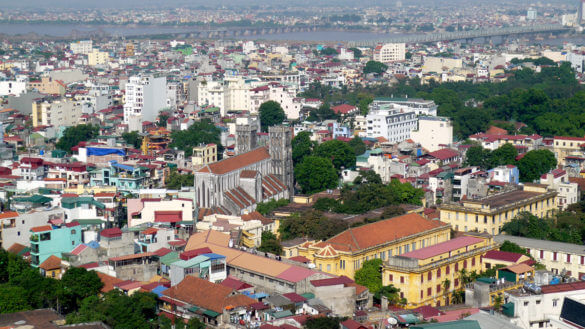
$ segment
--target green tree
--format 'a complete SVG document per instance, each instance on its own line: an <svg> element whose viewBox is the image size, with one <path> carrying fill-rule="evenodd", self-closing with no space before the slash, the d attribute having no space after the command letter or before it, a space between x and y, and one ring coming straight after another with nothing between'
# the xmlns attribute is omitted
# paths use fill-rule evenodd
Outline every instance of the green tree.
<svg viewBox="0 0 585 329"><path fill-rule="evenodd" d="M220 159L223 148L220 141L221 130L214 125L208 118L192 124L187 130L176 131L171 134L172 141L169 145L184 151L186 157L190 157L192 155L193 147L198 146L201 144L215 143L218 147L218 159Z"/></svg>
<svg viewBox="0 0 585 329"><path fill-rule="evenodd" d="M337 170L340 171L342 166L347 169L355 166L356 160L355 152L350 145L344 142L337 140L331 140L321 144L315 148L314 155L320 157L330 159Z"/></svg>
<svg viewBox="0 0 585 329"><path fill-rule="evenodd" d="M354 279L356 283L364 286L368 288L371 293L376 294L382 287L382 271L381 273L382 259L374 259L363 262L362 267L358 270L355 273Z"/></svg>
<svg viewBox="0 0 585 329"><path fill-rule="evenodd" d="M495 167L503 165L516 165L516 159L518 152L516 148L511 144L507 143L490 153L490 167Z"/></svg>
<svg viewBox="0 0 585 329"><path fill-rule="evenodd" d="M422 189L418 189L414 187L409 183L402 183L397 180L392 180L389 184L389 188L395 196L396 202L404 204L422 205L422 199L424 196L424 192Z"/></svg>
<svg viewBox="0 0 585 329"><path fill-rule="evenodd" d="M377 74L381 74L385 72L388 68L388 66L380 62L374 61L372 60L367 62L364 68L364 74L374 73Z"/></svg>
<svg viewBox="0 0 585 329"><path fill-rule="evenodd" d="M357 156L365 153L366 151L366 146L365 144L361 138L356 136L349 141L348 145L354 150L354 154Z"/></svg>
<svg viewBox="0 0 585 329"><path fill-rule="evenodd" d="M268 132L268 127L282 124L282 122L287 118L284 111L279 103L275 101L268 101L261 104L259 110L259 115L261 124L261 128L263 132Z"/></svg>
<svg viewBox="0 0 585 329"><path fill-rule="evenodd" d="M340 328L340 323L348 319L345 317L311 317L305 322L304 327L306 329L336 329Z"/></svg>
<svg viewBox="0 0 585 329"><path fill-rule="evenodd" d="M557 166L557 161L554 153L546 149L539 150L533 150L526 153L518 162L518 168L520 172L520 179L524 182L531 182L539 179L541 175L548 172Z"/></svg>
<svg viewBox="0 0 585 329"><path fill-rule="evenodd" d="M320 52L321 55L328 56L336 56L338 53L336 49L329 47L325 48L323 48Z"/></svg>
<svg viewBox="0 0 585 329"><path fill-rule="evenodd" d="M525 248L520 247L518 244L506 240L502 244L499 249L502 251L512 252L514 253L518 253L526 255L530 257L530 255Z"/></svg>
<svg viewBox="0 0 585 329"><path fill-rule="evenodd" d="M317 121L321 122L325 120L335 120L339 117L338 116L331 108L328 102L325 102L324 104L320 106L317 110L312 110L310 113L309 118L306 119L309 121Z"/></svg>
<svg viewBox="0 0 585 329"><path fill-rule="evenodd" d="M158 116L156 123L157 126L160 127L165 127L166 129L167 124L167 120L170 118L169 113L165 111L161 111Z"/></svg>
<svg viewBox="0 0 585 329"><path fill-rule="evenodd" d="M0 313L11 313L23 311L31 309L26 296L26 290L21 287L8 284L0 284Z"/></svg>
<svg viewBox="0 0 585 329"><path fill-rule="evenodd" d="M301 162L304 157L310 155L314 146L314 142L310 140L311 133L307 131L303 131L296 135L292 140L292 154L293 164L295 165Z"/></svg>
<svg viewBox="0 0 585 329"><path fill-rule="evenodd" d="M287 199L282 199L276 200L272 199L266 202L261 202L257 204L256 211L263 215L266 215L278 208L288 205L291 202Z"/></svg>
<svg viewBox="0 0 585 329"><path fill-rule="evenodd" d="M63 286L63 301L65 305L70 310L75 310L82 300L88 297L93 296L98 294L103 286L103 283L96 273L95 271L88 271L84 268L72 267L65 272L61 279L61 282Z"/></svg>
<svg viewBox="0 0 585 329"><path fill-rule="evenodd" d="M179 174L177 169L173 168L170 172L169 176L166 177L165 182L165 186L170 189L180 189L181 187L194 186L194 174L190 173L186 174Z"/></svg>
<svg viewBox="0 0 585 329"><path fill-rule="evenodd" d="M363 55L363 54L361 50L355 47L350 48L348 49L351 50L353 52L354 56L355 59L359 59L364 56Z"/></svg>
<svg viewBox="0 0 585 329"><path fill-rule="evenodd" d="M276 235L269 231L263 231L261 237L261 245L258 249L258 250L264 252L268 252L277 255L281 255L282 253L282 247L276 236Z"/></svg>
<svg viewBox="0 0 585 329"><path fill-rule="evenodd" d="M400 289L397 288L392 285L387 285L389 286L384 286L379 289L374 295L373 298L376 303L381 303L381 300L384 295L388 300L389 304L389 305L393 305L406 304L406 302L401 298L400 297Z"/></svg>
<svg viewBox="0 0 585 329"><path fill-rule="evenodd" d="M142 138L138 133L137 131L133 131L131 132L127 132L122 134L122 136L121 136L126 143L133 146L135 148L139 150L142 144Z"/></svg>
<svg viewBox="0 0 585 329"><path fill-rule="evenodd" d="M296 181L300 185L302 193L307 194L311 194L328 189L336 188L338 184L338 176L335 168L330 159L314 156L306 156L294 169L294 173Z"/></svg>
<svg viewBox="0 0 585 329"><path fill-rule="evenodd" d="M72 152L72 147L77 146L79 142L83 141L87 141L92 139L99 135L99 126L95 126L90 124L83 124L75 126L66 128L62 136L56 144L56 148L70 153Z"/></svg>
<svg viewBox="0 0 585 329"><path fill-rule="evenodd" d="M282 240L284 241L300 237L308 237L317 240L325 240L339 233L347 228L347 224L340 219L330 219L326 217L319 211L312 210L314 211L306 211L300 214L294 214L281 221L279 228L279 233Z"/></svg>

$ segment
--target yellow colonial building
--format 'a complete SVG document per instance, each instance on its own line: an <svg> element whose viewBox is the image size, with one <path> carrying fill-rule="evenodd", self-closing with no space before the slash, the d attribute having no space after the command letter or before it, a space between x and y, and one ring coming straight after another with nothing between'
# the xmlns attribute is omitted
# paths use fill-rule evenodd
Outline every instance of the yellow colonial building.
<svg viewBox="0 0 585 329"><path fill-rule="evenodd" d="M558 163L564 165L566 164L565 160L567 156L572 155L582 155L585 148L585 137L575 137L555 136L553 140L552 150L556 157Z"/></svg>
<svg viewBox="0 0 585 329"><path fill-rule="evenodd" d="M510 221L514 218L521 212L528 212L540 218L550 217L557 208L555 202L557 192L547 190L546 185L525 183L522 189L505 192L476 200L467 200L456 203L446 203L439 206L440 214L440 221L450 224L455 230L468 232L469 231L485 232L495 235L499 234L504 224Z"/></svg>
<svg viewBox="0 0 585 329"><path fill-rule="evenodd" d="M401 298L406 298L407 302L406 307L411 309L425 305L434 306L448 305L453 291L462 288L462 284L459 272L464 269L469 273L474 271L481 272L482 268L481 257L487 252L497 247L490 236L477 234L473 236L463 236L428 247L409 252L399 256L390 257L383 265L383 286L392 285L399 289Z"/></svg>
<svg viewBox="0 0 585 329"><path fill-rule="evenodd" d="M216 162L218 161L217 154L217 145L213 143L205 145L201 145L193 148L192 163L194 166L199 165L205 165Z"/></svg>
<svg viewBox="0 0 585 329"><path fill-rule="evenodd" d="M319 270L336 275L343 275L353 278L356 270L360 269L365 261L378 258L384 261L395 255L399 255L447 241L450 237L450 226L435 220L428 220L418 214L412 213L349 229L325 241L309 241L290 247L283 248L286 257L304 256L312 262Z"/></svg>

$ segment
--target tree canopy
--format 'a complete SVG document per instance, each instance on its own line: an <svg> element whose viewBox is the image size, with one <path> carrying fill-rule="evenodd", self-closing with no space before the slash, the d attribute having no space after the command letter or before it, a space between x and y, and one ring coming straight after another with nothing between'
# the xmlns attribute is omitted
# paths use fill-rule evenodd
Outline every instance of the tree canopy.
<svg viewBox="0 0 585 329"><path fill-rule="evenodd" d="M557 161L554 153L546 149L539 150L533 150L526 153L518 162L518 168L520 172L520 179L524 182L532 182L540 178L541 175L550 171L557 167Z"/></svg>
<svg viewBox="0 0 585 329"><path fill-rule="evenodd" d="M131 145L135 148L138 149L141 147L142 143L142 138L137 131L133 131L131 132L127 132L122 134L122 138L127 144Z"/></svg>
<svg viewBox="0 0 585 329"><path fill-rule="evenodd" d="M172 168L170 174L166 177L165 182L165 186L170 189L180 189L181 187L194 186L194 174L191 173L183 174L178 173L177 169Z"/></svg>
<svg viewBox="0 0 585 329"><path fill-rule="evenodd" d="M223 149L220 139L221 132L208 118L192 124L187 130L183 130L175 131L171 134L172 140L170 144L171 147L176 147L179 149L184 151L186 157L190 157L192 155L193 147L198 146L201 144L215 143L218 147L218 159L220 159Z"/></svg>
<svg viewBox="0 0 585 329"><path fill-rule="evenodd" d="M337 140L331 140L322 143L316 147L313 154L316 156L325 158L330 159L337 170L340 171L342 166L347 169L354 167L356 162L355 152L350 145L344 142Z"/></svg>
<svg viewBox="0 0 585 329"><path fill-rule="evenodd" d="M378 258L366 261L364 261L362 267L356 271L354 279L356 283L364 286L368 288L370 292L374 294L378 292L382 287L382 271L381 273L382 260Z"/></svg>
<svg viewBox="0 0 585 329"><path fill-rule="evenodd" d="M356 136L349 141L348 145L354 150L354 154L357 156L362 154L366 152L366 146L362 139L361 138Z"/></svg>
<svg viewBox="0 0 585 329"><path fill-rule="evenodd" d="M306 156L294 169L294 173L296 181L301 188L302 193L307 194L311 194L328 189L332 189L338 187L338 176L335 168L330 159L316 156Z"/></svg>
<svg viewBox="0 0 585 329"><path fill-rule="evenodd" d="M295 136L292 140L292 156L293 164L295 165L301 162L305 156L307 156L311 154L316 143L310 140L311 132L306 131L302 131Z"/></svg>
<svg viewBox="0 0 585 329"><path fill-rule="evenodd" d="M383 73L388 69L387 65L377 61L369 60L366 64L364 68L364 74L375 73L375 74L379 74Z"/></svg>
<svg viewBox="0 0 585 329"><path fill-rule="evenodd" d="M82 141L87 141L94 138L98 136L99 132L99 126L95 126L90 124L83 124L66 128L62 136L56 144L56 148L70 153L72 152L71 148L77 145Z"/></svg>
<svg viewBox="0 0 585 329"><path fill-rule="evenodd" d="M276 235L269 231L263 231L261 237L261 244L258 250L264 252L268 252L277 255L281 255L283 250L281 245L276 236Z"/></svg>
<svg viewBox="0 0 585 329"><path fill-rule="evenodd" d="M307 211L300 214L294 214L283 220L282 219L278 230L281 238L284 241L300 237L306 237L317 240L325 240L339 233L348 228L347 223L340 219L330 219L326 217L319 211L314 210L312 211Z"/></svg>
<svg viewBox="0 0 585 329"><path fill-rule="evenodd" d="M282 122L287 118L284 111L279 103L275 101L268 101L261 104L259 110L259 114L262 132L268 132L268 127L282 124Z"/></svg>
<svg viewBox="0 0 585 329"><path fill-rule="evenodd" d="M466 153L466 159L465 164L469 166L478 166L484 169L489 169L503 165L517 165L516 159L518 152L512 144L507 143L492 151L485 149L479 145L473 146L468 149Z"/></svg>

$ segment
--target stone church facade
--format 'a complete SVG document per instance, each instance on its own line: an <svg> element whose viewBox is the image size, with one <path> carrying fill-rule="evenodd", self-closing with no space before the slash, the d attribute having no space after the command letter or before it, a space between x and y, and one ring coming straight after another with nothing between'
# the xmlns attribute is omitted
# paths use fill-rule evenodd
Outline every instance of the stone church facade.
<svg viewBox="0 0 585 329"><path fill-rule="evenodd" d="M293 175L291 142L292 134L289 127L279 126L269 128L269 146L257 147L256 142L256 130L249 125L237 126L236 133L236 156L207 165L196 172L194 182L197 204L199 208L208 208L217 210L217 212L228 213L236 215L243 214L255 210L257 203L264 202L274 199L290 199L293 195Z"/></svg>

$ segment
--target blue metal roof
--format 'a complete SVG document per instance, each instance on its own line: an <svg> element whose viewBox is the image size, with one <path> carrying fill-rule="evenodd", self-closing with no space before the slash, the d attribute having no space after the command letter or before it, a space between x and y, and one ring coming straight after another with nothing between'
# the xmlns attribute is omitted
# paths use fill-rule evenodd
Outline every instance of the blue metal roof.
<svg viewBox="0 0 585 329"><path fill-rule="evenodd" d="M217 259L226 258L225 256L213 253L205 253L207 254L202 254L202 256L206 256L210 258L208 259Z"/></svg>
<svg viewBox="0 0 585 329"><path fill-rule="evenodd" d="M162 285L160 285L156 287L152 290L152 293L154 293L158 295L158 297L162 297L162 292L163 292L168 289L168 288Z"/></svg>

